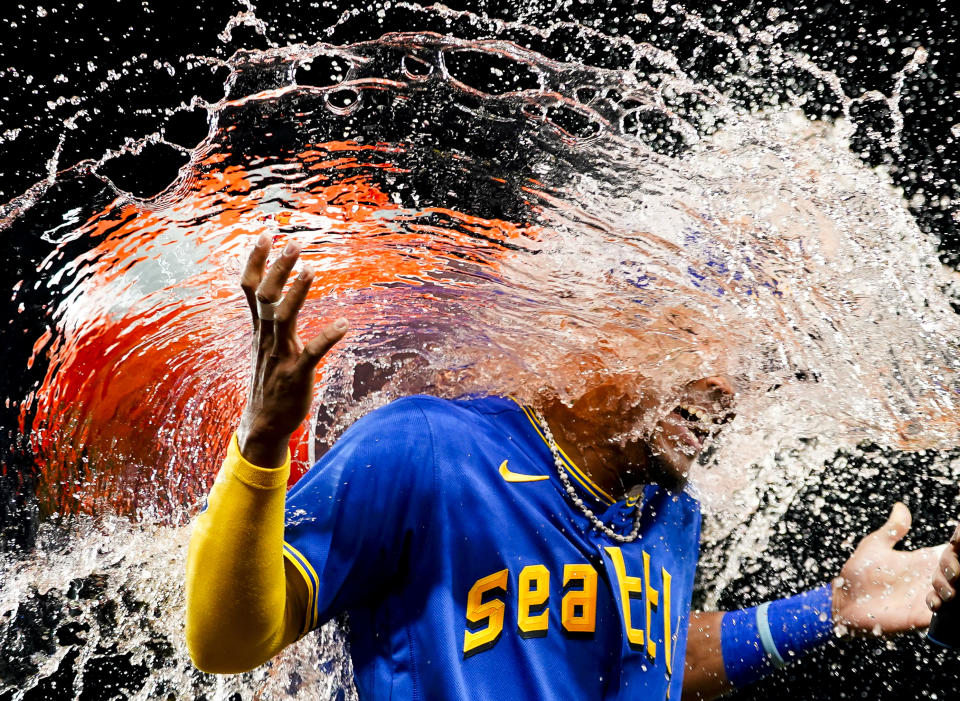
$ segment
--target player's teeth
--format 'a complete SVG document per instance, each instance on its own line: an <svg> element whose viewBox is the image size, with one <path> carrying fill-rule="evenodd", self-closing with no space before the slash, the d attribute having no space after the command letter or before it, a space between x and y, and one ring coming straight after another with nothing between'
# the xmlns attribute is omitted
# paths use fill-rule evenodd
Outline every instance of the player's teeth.
<svg viewBox="0 0 960 701"><path fill-rule="evenodd" d="M685 405L681 405L681 408L689 414L695 419L699 421L704 421L705 417L702 411L695 407Z"/></svg>

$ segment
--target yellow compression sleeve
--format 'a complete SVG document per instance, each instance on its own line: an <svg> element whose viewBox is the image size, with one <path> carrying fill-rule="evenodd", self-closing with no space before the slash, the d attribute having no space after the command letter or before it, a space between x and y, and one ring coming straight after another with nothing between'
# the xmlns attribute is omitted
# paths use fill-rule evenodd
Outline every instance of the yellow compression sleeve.
<svg viewBox="0 0 960 701"><path fill-rule="evenodd" d="M188 551L186 581L186 638L191 657L200 670L216 673L238 673L258 667L306 631L307 586L297 568L284 557L283 548L285 491L290 469L289 453L283 466L272 470L258 467L243 459L234 434L226 458L208 497L208 506L195 520Z"/></svg>

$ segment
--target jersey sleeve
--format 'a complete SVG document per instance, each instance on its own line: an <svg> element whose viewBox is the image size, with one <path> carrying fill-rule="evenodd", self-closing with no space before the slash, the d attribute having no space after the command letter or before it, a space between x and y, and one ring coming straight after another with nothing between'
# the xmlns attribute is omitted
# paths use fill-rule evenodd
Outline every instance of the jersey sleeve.
<svg viewBox="0 0 960 701"><path fill-rule="evenodd" d="M354 423L287 495L283 553L307 584L308 605L305 612L304 633L340 613L381 594L394 585L411 545L424 538L430 526L430 502L435 496L434 436L424 403L429 400L414 397L402 399L371 413Z"/></svg>

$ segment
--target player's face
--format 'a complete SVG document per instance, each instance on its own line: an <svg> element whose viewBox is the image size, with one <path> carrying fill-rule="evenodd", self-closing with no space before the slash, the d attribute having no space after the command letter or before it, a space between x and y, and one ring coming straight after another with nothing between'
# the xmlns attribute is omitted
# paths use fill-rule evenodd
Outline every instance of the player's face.
<svg viewBox="0 0 960 701"><path fill-rule="evenodd" d="M729 379L721 376L712 376L695 381L685 387L678 404L673 410L658 422L649 443L654 469L659 479L677 487L685 483L691 466L704 447L707 440L717 434L734 416L732 409L735 393L733 386Z"/></svg>

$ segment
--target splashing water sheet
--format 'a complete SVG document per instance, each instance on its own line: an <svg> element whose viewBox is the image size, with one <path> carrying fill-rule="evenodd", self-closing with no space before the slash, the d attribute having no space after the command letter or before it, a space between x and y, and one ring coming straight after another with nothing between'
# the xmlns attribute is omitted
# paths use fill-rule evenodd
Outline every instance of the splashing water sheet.
<svg viewBox="0 0 960 701"><path fill-rule="evenodd" d="M791 44L801 26L781 8L711 17L695 8L656 2L625 15L529 3L502 11L386 2L372 7L298 5L300 23L247 2L231 6L210 36L217 49L152 62L157 74L204 72L223 85L214 97L195 93L163 113L205 115L205 136L186 147L164 129L119 137L100 152L70 162L72 133L104 117L90 94L50 102L68 111L41 176L25 183L0 210L0 227L18 259L8 285L11 347L26 346L22 366L8 364L12 445L3 469L22 511L41 525L30 546L8 537L0 574L1 698L354 698L340 623L329 624L253 673L220 679L192 670L184 646L182 575L189 521L202 503L243 407L248 372L249 316L236 282L244 259L259 234L299 242L317 278L302 315L301 335L308 338L336 315L351 320L349 339L321 365L315 410L293 440L294 481L355 418L403 394L509 393L530 401L547 392L571 401L597 382L613 383L658 402L635 432L647 435L687 381L718 372L736 378L737 418L695 467L692 483L706 514L698 605L743 606L832 578L869 517L876 522L895 499L936 500L944 509L923 544L942 541L956 502L960 364L955 271L940 262L939 240L916 214L933 199L899 187L911 117L901 102L937 56L928 45L890 52L887 30L873 39L890 65L886 87L851 93L841 75ZM958 670L915 638L885 671L867 670L864 661L887 643L836 644L800 670L819 685L851 672L883 698L904 698L888 683L934 664L929 698L951 698ZM180 159L178 175L149 198L111 170L128 158L147 170L158 147ZM103 91L151 62L144 52L104 69ZM812 530L826 533L823 557L783 555ZM27 126L2 132L9 144L31 137ZM860 488L859 505L843 500Z"/></svg>

